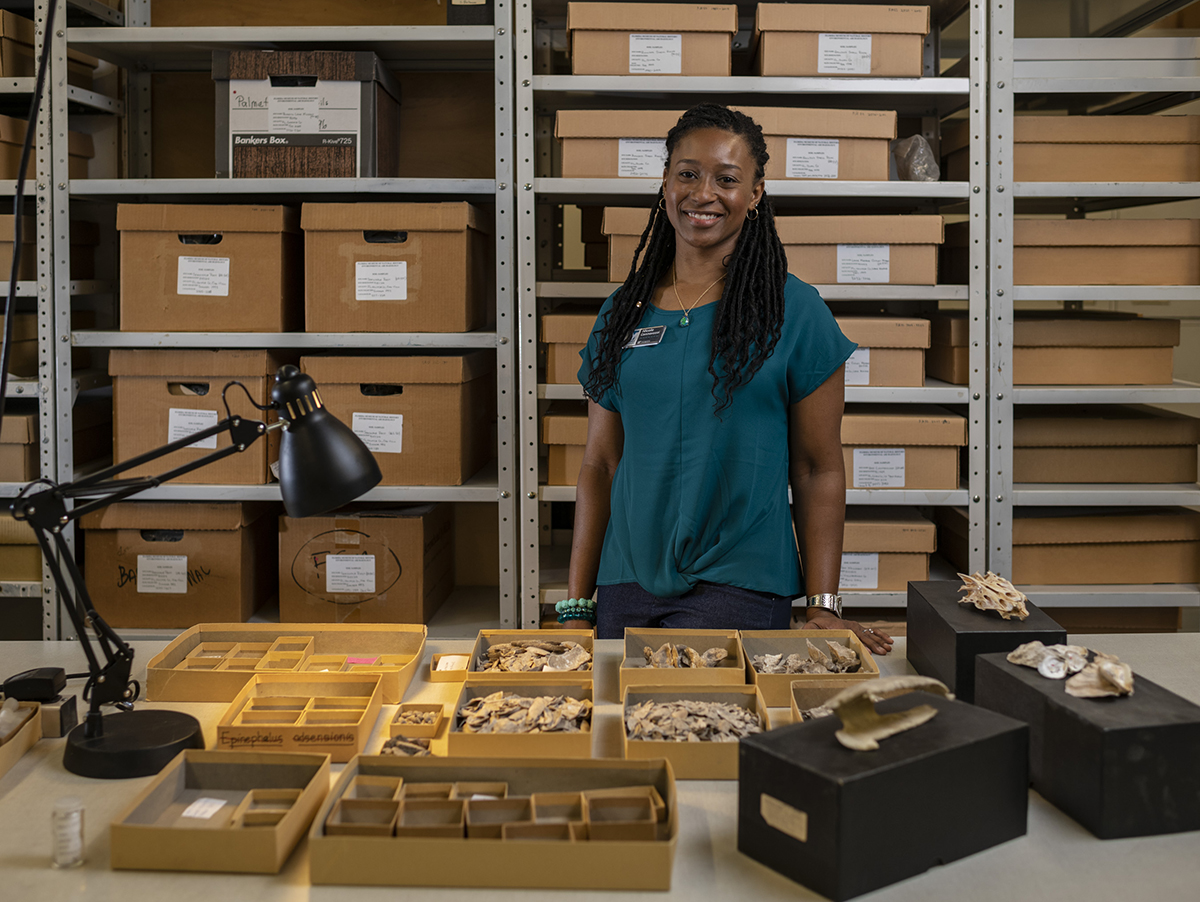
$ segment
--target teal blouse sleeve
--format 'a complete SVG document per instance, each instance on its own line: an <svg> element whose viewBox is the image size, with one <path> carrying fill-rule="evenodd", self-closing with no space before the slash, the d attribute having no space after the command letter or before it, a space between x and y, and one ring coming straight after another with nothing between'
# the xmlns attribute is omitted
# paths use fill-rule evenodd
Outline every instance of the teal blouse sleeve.
<svg viewBox="0 0 1200 902"><path fill-rule="evenodd" d="M785 291L786 323L793 323L792 328L786 328L776 352L786 351L788 355L787 374L788 404L796 403L816 390L846 361L857 346L843 334L829 309L815 288L789 274ZM784 343L783 338L790 339L790 346Z"/></svg>
<svg viewBox="0 0 1200 902"><path fill-rule="evenodd" d="M585 387L593 370L593 365L597 352L600 334L613 303L613 296L609 295L600 311L588 341L584 348L580 351L581 365L577 375L581 385ZM611 386L598 397L593 398L599 405L611 411L619 412L619 396Z"/></svg>

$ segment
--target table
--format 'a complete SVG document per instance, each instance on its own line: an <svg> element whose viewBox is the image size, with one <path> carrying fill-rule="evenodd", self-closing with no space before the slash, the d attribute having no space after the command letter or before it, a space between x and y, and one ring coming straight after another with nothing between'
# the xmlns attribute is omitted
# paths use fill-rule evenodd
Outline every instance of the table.
<svg viewBox="0 0 1200 902"><path fill-rule="evenodd" d="M449 902L470 894L490 902L519 902L560 898L564 891L341 887L310 887L305 843L277 876L110 871L107 826L152 777L113 782L84 779L62 768L63 740L42 740L0 782L0 901L126 900L132 897L180 902L253 899L263 902L394 902L401 891L405 902ZM860 898L874 902L925 902L944 899L1005 902L1023 898L1062 898L1092 902L1195 898L1200 833L1101 842L1031 791L1027 836ZM679 781L680 835L670 893L570 891L571 900L680 900L706 902L744 896L759 902L822 898L736 851L736 781ZM1117 654L1141 674L1200 704L1200 634L1075 636L1071 641ZM621 755L617 677L621 642L597 641L595 755ZM54 871L49 865L50 810L55 798L76 795L85 802L85 865L73 871ZM0 677L39 665L66 666L70 672L85 670L83 655L75 642L0 642ZM471 640L429 640L423 669L414 679L405 701L448 702L460 684L428 682L428 654L470 651ZM199 717L210 747L215 739L215 725L226 704L163 704ZM905 641L900 638L892 654L879 660L883 676L913 672L904 657ZM144 677L145 663L166 643L136 642L135 674ZM376 752L384 739L378 727L366 750ZM785 709L770 709L773 722L791 720ZM395 711L385 706L382 725Z"/></svg>

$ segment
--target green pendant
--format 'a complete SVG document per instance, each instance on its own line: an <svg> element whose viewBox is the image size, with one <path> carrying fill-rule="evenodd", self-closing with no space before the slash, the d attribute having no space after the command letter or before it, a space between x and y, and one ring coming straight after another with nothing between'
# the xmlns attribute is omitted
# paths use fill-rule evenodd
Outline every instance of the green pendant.
<svg viewBox="0 0 1200 902"><path fill-rule="evenodd" d="M685 314L680 318L679 323L680 326L685 327L689 325L689 318L687 313L683 313Z"/></svg>

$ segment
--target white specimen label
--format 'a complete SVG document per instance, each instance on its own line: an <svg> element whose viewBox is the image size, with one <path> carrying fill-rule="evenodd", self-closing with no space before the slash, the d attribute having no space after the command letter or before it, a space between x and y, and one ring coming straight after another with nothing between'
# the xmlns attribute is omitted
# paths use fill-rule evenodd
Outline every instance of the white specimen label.
<svg viewBox="0 0 1200 902"><path fill-rule="evenodd" d="M821 33L818 36L818 55L817 70L819 74L856 75L869 75L871 71L872 38L869 34Z"/></svg>
<svg viewBox="0 0 1200 902"><path fill-rule="evenodd" d="M887 283L890 279L890 244L837 244L837 283Z"/></svg>
<svg viewBox="0 0 1200 902"><path fill-rule="evenodd" d="M629 34L629 74L682 74L682 34Z"/></svg>
<svg viewBox="0 0 1200 902"><path fill-rule="evenodd" d="M317 95L289 95L271 94L267 96L268 106L268 131L272 133L287 134L310 134L320 132L321 98Z"/></svg>
<svg viewBox="0 0 1200 902"><path fill-rule="evenodd" d="M878 589L878 579L879 554L875 552L868 553L842 553L839 586L842 589Z"/></svg>
<svg viewBox="0 0 1200 902"><path fill-rule="evenodd" d="M137 566L136 589L138 593L159 594L186 594L188 587L186 555L137 555Z"/></svg>
<svg viewBox="0 0 1200 902"><path fill-rule="evenodd" d="M407 261L355 261L355 299L380 301L407 300Z"/></svg>
<svg viewBox="0 0 1200 902"><path fill-rule="evenodd" d="M836 139L787 138L786 155L786 178L834 179L838 178L840 141Z"/></svg>
<svg viewBox="0 0 1200 902"><path fill-rule="evenodd" d="M176 294L181 295L228 297L229 292L230 258L217 257L179 256L178 261Z"/></svg>
<svg viewBox="0 0 1200 902"><path fill-rule="evenodd" d="M183 810L181 816L186 818L209 819L227 804L225 800L214 798L199 798Z"/></svg>
<svg viewBox="0 0 1200 902"><path fill-rule="evenodd" d="M363 412L353 412L352 417L352 431L362 440L369 450L375 453L402 453L403 415Z"/></svg>
<svg viewBox="0 0 1200 902"><path fill-rule="evenodd" d="M860 348L853 351L845 364L845 385L870 385L870 348Z"/></svg>
<svg viewBox="0 0 1200 902"><path fill-rule="evenodd" d="M905 484L905 448L859 448L853 450L853 486L857 488L903 488Z"/></svg>
<svg viewBox="0 0 1200 902"><path fill-rule="evenodd" d="M167 442L174 442L188 437L198 432L218 424L218 411L169 408L168 431ZM218 446L214 435L192 443L186 447L201 449L214 449Z"/></svg>
<svg viewBox="0 0 1200 902"><path fill-rule="evenodd" d="M345 593L375 593L375 555L326 555L326 591Z"/></svg>
<svg viewBox="0 0 1200 902"><path fill-rule="evenodd" d="M657 178L662 176L666 158L666 140L647 138L620 138L619 143L618 173L619 177L644 177Z"/></svg>

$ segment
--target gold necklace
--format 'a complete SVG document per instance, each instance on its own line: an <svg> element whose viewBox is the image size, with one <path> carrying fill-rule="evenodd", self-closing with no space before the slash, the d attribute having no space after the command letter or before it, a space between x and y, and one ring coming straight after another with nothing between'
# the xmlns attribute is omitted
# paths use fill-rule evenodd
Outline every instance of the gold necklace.
<svg viewBox="0 0 1200 902"><path fill-rule="evenodd" d="M677 290L677 274L675 266L673 262L672 267L672 287L678 303L685 312L679 321L680 327L688 327L690 320L689 315L691 311L708 292L713 287L726 278L725 273L706 288L697 298L693 303L690 308L685 306Z"/></svg>

